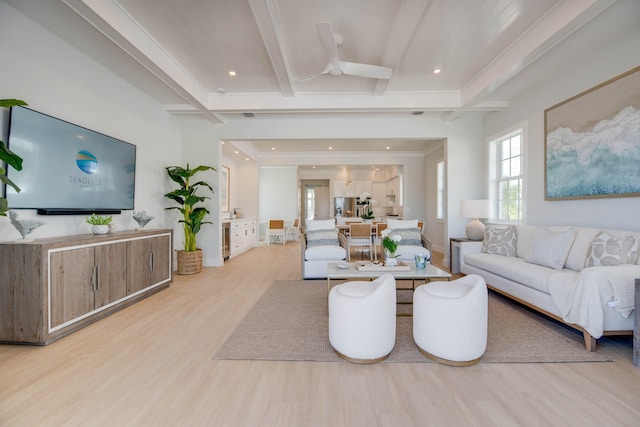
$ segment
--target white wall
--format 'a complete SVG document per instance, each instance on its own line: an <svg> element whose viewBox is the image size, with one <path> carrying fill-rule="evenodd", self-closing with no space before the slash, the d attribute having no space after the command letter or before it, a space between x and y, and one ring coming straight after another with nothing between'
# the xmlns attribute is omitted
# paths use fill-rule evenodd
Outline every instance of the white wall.
<svg viewBox="0 0 640 427"><path fill-rule="evenodd" d="M172 228L175 224L164 209L169 203L163 196L171 187L163 167L182 160L180 129L173 117L162 109L160 105L140 91L3 2L0 2L0 98L17 98L27 101L30 108L137 145L137 160L135 210L144 210L155 219L146 227L153 228ZM30 236L34 238L90 233L90 226L84 222L84 216L40 216L47 224L36 229ZM0 241L10 241L21 237L6 218L0 216ZM114 217L114 228L119 229L134 229L137 225L132 219L130 210ZM36 217L36 210L18 210L20 218ZM30 165L24 164L24 170L28 171ZM2 114L6 121L7 110ZM6 142L6 133L2 140Z"/></svg>
<svg viewBox="0 0 640 427"><path fill-rule="evenodd" d="M437 163L444 160L444 145L427 154L425 166L426 176L426 204L425 231L426 235L431 241L433 245L433 249L441 253L445 253L445 248L448 248L448 240L445 244L444 220L437 220Z"/></svg>
<svg viewBox="0 0 640 427"><path fill-rule="evenodd" d="M298 216L298 182L297 167L293 166L261 166L259 169L259 219L266 222L270 219L283 219L286 221L291 221Z"/></svg>
<svg viewBox="0 0 640 427"><path fill-rule="evenodd" d="M544 201L544 110L639 65L640 57L640 1L619 1L589 25L588 29L581 29L562 45L554 49L551 57L569 57L573 59L571 66L561 69L550 67L546 63L536 64L527 72L538 76L539 83L525 91L511 102L507 111L489 116L484 124L484 137L488 138L520 122L526 121L528 125L528 136L526 156L526 184L527 204L525 216L528 224L565 224L602 227L635 231L640 231L638 216L640 209L640 197L633 197L554 201ZM572 50L575 36L592 39L591 49L581 54ZM621 28L629 28L620 33L612 34L615 30L612 26L603 27L605 21L614 22Z"/></svg>

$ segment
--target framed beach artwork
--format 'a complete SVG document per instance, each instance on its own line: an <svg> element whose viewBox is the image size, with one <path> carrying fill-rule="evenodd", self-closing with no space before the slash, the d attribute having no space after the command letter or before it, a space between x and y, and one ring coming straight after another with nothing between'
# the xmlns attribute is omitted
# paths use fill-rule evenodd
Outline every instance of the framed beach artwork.
<svg viewBox="0 0 640 427"><path fill-rule="evenodd" d="M607 197L621 197L640 196L640 66L545 110L545 200L562 200Z"/></svg>
<svg viewBox="0 0 640 427"><path fill-rule="evenodd" d="M229 167L222 165L220 171L220 187L219 185L220 196L221 212L229 212L229 197L230 175L230 171Z"/></svg>

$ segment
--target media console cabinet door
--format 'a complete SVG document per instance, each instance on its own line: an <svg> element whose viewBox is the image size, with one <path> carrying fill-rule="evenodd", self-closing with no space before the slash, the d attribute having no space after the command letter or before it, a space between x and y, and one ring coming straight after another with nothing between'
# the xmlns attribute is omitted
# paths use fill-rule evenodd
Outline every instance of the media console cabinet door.
<svg viewBox="0 0 640 427"><path fill-rule="evenodd" d="M51 328L55 327L72 320L94 309L94 293L92 281L94 270L94 247L59 251L50 253L50 274Z"/></svg>
<svg viewBox="0 0 640 427"><path fill-rule="evenodd" d="M128 262L127 275L127 295L132 294L155 284L166 281L170 278L170 258L171 254L170 239L168 235L160 236L129 241L126 250Z"/></svg>
<svg viewBox="0 0 640 427"><path fill-rule="evenodd" d="M95 295L95 304L94 308L96 309L125 297L126 295L126 272L127 268L126 249L126 242L120 242L95 247L95 265L97 268L97 281Z"/></svg>

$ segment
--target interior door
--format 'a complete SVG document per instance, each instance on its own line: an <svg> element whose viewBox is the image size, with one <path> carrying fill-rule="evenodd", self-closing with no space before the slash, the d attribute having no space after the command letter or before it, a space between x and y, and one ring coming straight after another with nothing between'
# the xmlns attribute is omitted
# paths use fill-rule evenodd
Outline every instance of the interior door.
<svg viewBox="0 0 640 427"><path fill-rule="evenodd" d="M315 187L315 207L314 218L322 220L331 218L330 211L330 194L329 187Z"/></svg>

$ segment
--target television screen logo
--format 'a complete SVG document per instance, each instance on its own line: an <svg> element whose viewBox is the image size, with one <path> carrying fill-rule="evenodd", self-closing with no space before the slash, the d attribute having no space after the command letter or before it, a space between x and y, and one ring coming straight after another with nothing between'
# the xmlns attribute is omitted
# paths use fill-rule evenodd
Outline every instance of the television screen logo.
<svg viewBox="0 0 640 427"><path fill-rule="evenodd" d="M77 153L76 159L76 163L80 170L87 174L92 175L98 171L98 162L96 156L90 152L86 150L82 150Z"/></svg>

